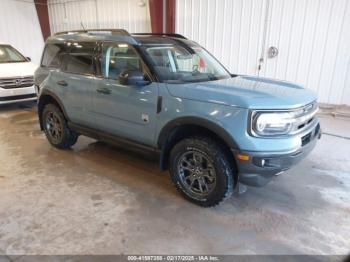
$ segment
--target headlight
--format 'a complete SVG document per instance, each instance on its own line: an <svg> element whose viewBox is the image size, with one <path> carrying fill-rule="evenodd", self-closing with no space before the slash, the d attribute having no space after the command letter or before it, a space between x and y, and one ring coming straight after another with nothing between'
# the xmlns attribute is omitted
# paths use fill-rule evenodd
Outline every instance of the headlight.
<svg viewBox="0 0 350 262"><path fill-rule="evenodd" d="M312 103L307 105L300 108L289 110L277 111L255 110L251 112L250 124L250 128L249 133L254 136L270 137L275 136L292 135L302 131L306 129L311 125L315 123L314 119L318 109L317 102Z"/></svg>
<svg viewBox="0 0 350 262"><path fill-rule="evenodd" d="M253 112L252 119L252 130L256 135L261 136L267 136L286 135L292 130L295 119L295 114L291 112Z"/></svg>

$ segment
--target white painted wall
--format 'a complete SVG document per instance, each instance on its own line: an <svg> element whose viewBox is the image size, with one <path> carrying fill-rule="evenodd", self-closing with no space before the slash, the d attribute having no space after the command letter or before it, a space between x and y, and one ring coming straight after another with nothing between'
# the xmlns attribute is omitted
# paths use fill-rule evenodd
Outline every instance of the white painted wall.
<svg viewBox="0 0 350 262"><path fill-rule="evenodd" d="M0 42L10 44L18 50L25 56L29 56L35 64L39 64L44 43L39 22L38 19L37 14L33 0L22 1L8 0L0 0Z"/></svg>
<svg viewBox="0 0 350 262"><path fill-rule="evenodd" d="M92 28L96 29L105 28L116 28L125 29L132 33L139 32L151 32L151 27L148 0L142 1L146 4L140 7L140 0L48 0L48 6L49 12L51 33L77 29L83 29L82 25L86 28Z"/></svg>
<svg viewBox="0 0 350 262"><path fill-rule="evenodd" d="M234 73L258 75L292 81L302 84L318 93L320 102L336 104L350 104L350 0L177 0L176 15L176 31L198 42L218 57L229 70ZM267 51L270 46L275 46L280 50L276 58L267 58ZM263 55L263 62L258 70L260 56ZM267 32L264 38L264 28Z"/></svg>

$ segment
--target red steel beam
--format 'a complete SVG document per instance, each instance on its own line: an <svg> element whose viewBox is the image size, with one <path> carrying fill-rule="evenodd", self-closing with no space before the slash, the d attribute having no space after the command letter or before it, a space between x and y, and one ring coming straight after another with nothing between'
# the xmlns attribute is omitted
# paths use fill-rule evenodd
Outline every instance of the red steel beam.
<svg viewBox="0 0 350 262"><path fill-rule="evenodd" d="M150 13L151 23L152 33L162 33L163 31L163 0L149 0Z"/></svg>
<svg viewBox="0 0 350 262"><path fill-rule="evenodd" d="M47 0L34 0L35 5L39 21L42 33L42 34L45 41L51 34L49 22L49 16L48 11Z"/></svg>
<svg viewBox="0 0 350 262"><path fill-rule="evenodd" d="M167 0L166 11L167 12L166 17L166 27L167 33L175 33L175 18L176 4L176 0Z"/></svg>
<svg viewBox="0 0 350 262"><path fill-rule="evenodd" d="M150 11L151 23L152 33L175 33L175 18L176 0L149 0ZM163 25L163 21L165 21L165 25ZM165 15L163 11L163 9L165 11Z"/></svg>

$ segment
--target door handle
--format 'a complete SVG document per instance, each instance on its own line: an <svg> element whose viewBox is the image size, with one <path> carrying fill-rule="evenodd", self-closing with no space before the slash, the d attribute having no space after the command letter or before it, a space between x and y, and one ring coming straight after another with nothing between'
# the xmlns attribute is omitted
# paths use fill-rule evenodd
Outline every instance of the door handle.
<svg viewBox="0 0 350 262"><path fill-rule="evenodd" d="M61 81L57 81L57 84L63 86L68 86L68 83L65 81L63 80L59 80Z"/></svg>
<svg viewBox="0 0 350 262"><path fill-rule="evenodd" d="M111 90L107 88L98 88L97 91L98 93L107 94L111 94Z"/></svg>

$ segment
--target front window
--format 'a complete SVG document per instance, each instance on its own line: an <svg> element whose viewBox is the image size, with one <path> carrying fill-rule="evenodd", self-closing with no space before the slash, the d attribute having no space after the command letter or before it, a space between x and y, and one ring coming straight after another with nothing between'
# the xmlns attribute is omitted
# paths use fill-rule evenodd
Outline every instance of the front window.
<svg viewBox="0 0 350 262"><path fill-rule="evenodd" d="M103 77L119 81L119 76L124 73L130 71L137 71L144 72L144 67L142 61L139 56L136 52L130 45L123 43L104 43L103 46L102 69L102 73Z"/></svg>
<svg viewBox="0 0 350 262"><path fill-rule="evenodd" d="M198 46L187 47L178 45L167 45L163 46L153 46L145 48L147 56L153 65L155 71L162 82L171 83L179 83L196 82L226 79L231 77L228 71L211 55L204 49Z"/></svg>
<svg viewBox="0 0 350 262"><path fill-rule="evenodd" d="M12 47L8 45L0 45L0 63L10 63L23 62L27 62L27 59L17 51L17 50Z"/></svg>

